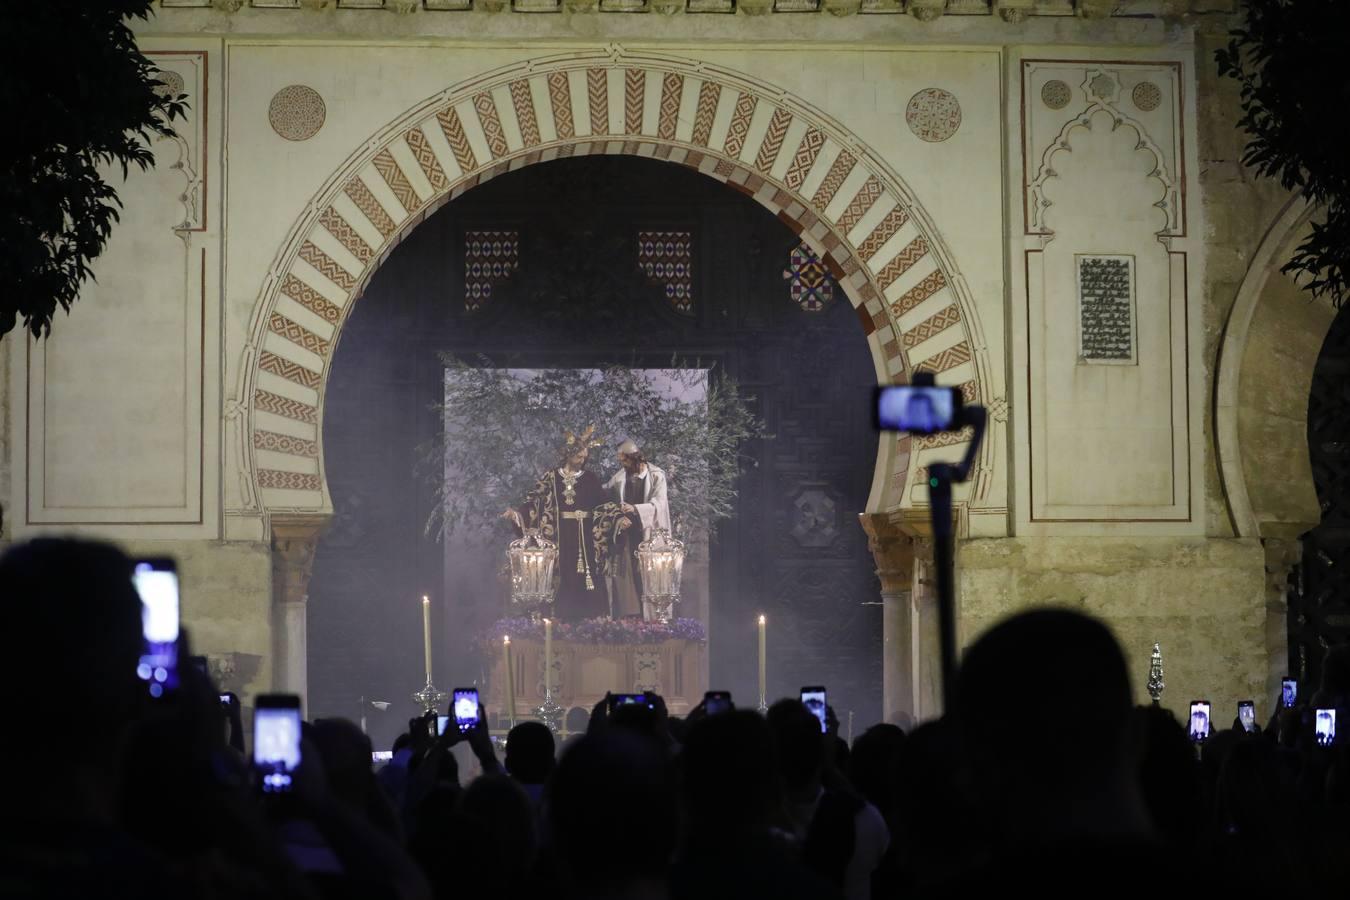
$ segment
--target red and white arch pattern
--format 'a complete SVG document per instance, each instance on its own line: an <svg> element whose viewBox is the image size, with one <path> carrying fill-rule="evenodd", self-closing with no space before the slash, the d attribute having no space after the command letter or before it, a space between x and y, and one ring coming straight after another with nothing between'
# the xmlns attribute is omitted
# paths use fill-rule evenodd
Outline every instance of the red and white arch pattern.
<svg viewBox="0 0 1350 900"><path fill-rule="evenodd" d="M238 399L245 413L243 468L254 476L248 505L256 508L319 511L328 507L322 465L322 407L331 354L346 316L374 271L402 237L439 207L485 180L526 165L572 155L625 153L662 159L698 170L758 200L818 253L854 305L884 381L899 379L920 368L938 372L940 382L962 385L969 400L988 396L989 366L972 304L936 230L899 177L833 120L803 102L741 74L685 59L647 54L574 55L517 64L453 88L409 110L354 153L317 194L280 252L256 308ZM889 467L899 481L935 442L901 442Z"/></svg>

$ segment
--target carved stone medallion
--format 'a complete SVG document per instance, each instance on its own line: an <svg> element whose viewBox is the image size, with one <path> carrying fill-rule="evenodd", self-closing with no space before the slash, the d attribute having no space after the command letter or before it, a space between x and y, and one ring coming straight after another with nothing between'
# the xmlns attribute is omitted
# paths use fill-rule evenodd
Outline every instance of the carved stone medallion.
<svg viewBox="0 0 1350 900"><path fill-rule="evenodd" d="M1047 107L1054 110L1062 109L1071 101L1071 88L1064 80L1055 79L1046 82L1042 87L1041 94L1042 100Z"/></svg>
<svg viewBox="0 0 1350 900"><path fill-rule="evenodd" d="M1131 92L1131 98L1134 105L1142 111L1147 112L1155 110L1162 104L1162 91L1157 85L1149 81L1143 81L1136 85Z"/></svg>
<svg viewBox="0 0 1350 900"><path fill-rule="evenodd" d="M925 88L912 96L906 108L906 120L912 132L922 140L928 142L942 142L953 136L959 128L962 118L960 106L955 96L948 91L938 88Z"/></svg>
<svg viewBox="0 0 1350 900"><path fill-rule="evenodd" d="M289 85L276 92L269 105L268 116L272 129L284 139L299 142L313 137L322 127L326 118L326 105L317 91L305 85Z"/></svg>
<svg viewBox="0 0 1350 900"><path fill-rule="evenodd" d="M158 96L176 97L184 93L185 87L184 78L179 73L168 70L161 70L155 75L160 84L153 89Z"/></svg>

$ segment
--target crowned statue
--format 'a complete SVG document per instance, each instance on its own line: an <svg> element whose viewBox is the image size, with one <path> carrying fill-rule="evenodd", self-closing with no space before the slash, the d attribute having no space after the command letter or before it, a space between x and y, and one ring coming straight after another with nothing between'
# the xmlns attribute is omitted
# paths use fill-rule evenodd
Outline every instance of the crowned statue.
<svg viewBox="0 0 1350 900"><path fill-rule="evenodd" d="M555 543L558 549L554 613L558 618L572 620L604 616L610 613L606 577L610 570L610 549L624 517L618 505L610 501L597 474L586 467L591 449L602 445L594 437L596 427L592 424L578 434L567 431L559 465L542 475L520 504L505 511L501 517L509 519L522 534L527 529L537 529L541 536Z"/></svg>

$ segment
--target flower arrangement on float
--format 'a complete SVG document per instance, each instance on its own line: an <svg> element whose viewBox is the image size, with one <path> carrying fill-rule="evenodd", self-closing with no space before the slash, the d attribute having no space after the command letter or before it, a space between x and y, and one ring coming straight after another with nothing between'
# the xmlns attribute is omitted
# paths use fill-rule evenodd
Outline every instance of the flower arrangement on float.
<svg viewBox="0 0 1350 900"><path fill-rule="evenodd" d="M706 627L698 619L676 618L668 623L630 619L612 619L605 616L568 622L554 622L553 639L557 641L588 644L641 645L657 644L670 640L680 640L707 643ZM475 648L486 654L498 649L504 636L510 636L514 640L544 640L544 626L542 620L528 617L516 617L497 620L475 640Z"/></svg>

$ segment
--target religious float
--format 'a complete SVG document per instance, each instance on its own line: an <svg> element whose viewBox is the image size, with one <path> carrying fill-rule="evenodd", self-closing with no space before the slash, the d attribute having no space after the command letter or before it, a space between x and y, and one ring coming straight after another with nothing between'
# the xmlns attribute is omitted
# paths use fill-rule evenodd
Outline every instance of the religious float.
<svg viewBox="0 0 1350 900"><path fill-rule="evenodd" d="M641 576L643 601L652 614L651 619L602 616L562 622L551 615L559 553L557 546L532 528L508 547L511 584L511 606L519 615L496 622L480 640L480 648L491 665L488 694L489 709L498 711L500 728L526 718L537 718L556 731L569 731L571 723L584 723L591 709L609 693L660 693L672 714L685 714L698 703L707 687L706 629L698 620L673 616L679 600L685 545L659 528L634 553Z"/></svg>

